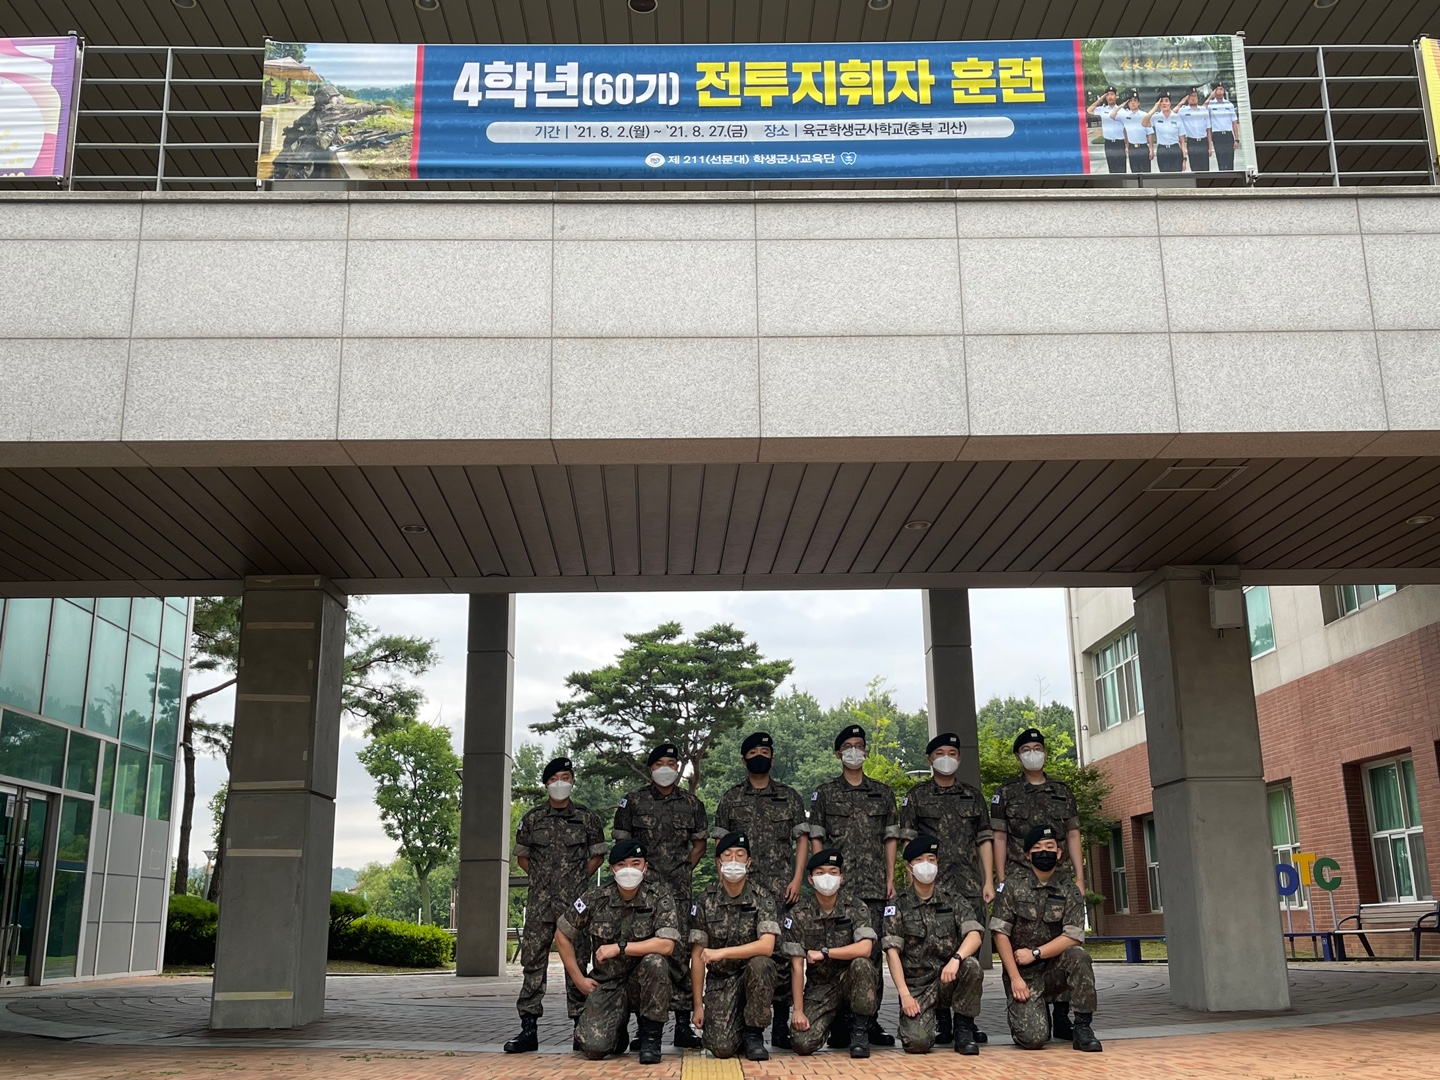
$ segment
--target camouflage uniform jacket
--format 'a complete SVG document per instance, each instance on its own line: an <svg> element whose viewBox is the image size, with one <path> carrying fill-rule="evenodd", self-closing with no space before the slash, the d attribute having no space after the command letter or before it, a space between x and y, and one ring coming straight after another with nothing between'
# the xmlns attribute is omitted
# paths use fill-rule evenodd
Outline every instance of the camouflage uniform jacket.
<svg viewBox="0 0 1440 1080"><path fill-rule="evenodd" d="M991 843L993 836L983 796L975 787L958 780L948 787L940 787L932 777L911 789L901 801L899 833L901 840L908 841L922 834L932 836L940 841L937 886L944 891L956 892L967 898L981 897L984 878L978 845Z"/></svg>
<svg viewBox="0 0 1440 1080"><path fill-rule="evenodd" d="M1072 829L1079 829L1078 806L1070 787L1065 783L1047 777L1042 784L1032 785L1022 776L999 787L991 801L991 826L993 831L1006 831L1007 838L1005 876L1028 867L1024 850L1024 839L1029 830L1036 825L1051 825L1062 839L1060 847L1065 848L1063 837Z"/></svg>
<svg viewBox="0 0 1440 1080"><path fill-rule="evenodd" d="M935 980L969 933L983 933L983 927L969 903L961 896L945 893L938 889L927 899L920 897L912 887L900 893L885 909L884 934L881 940L882 950L898 949L906 980L913 989Z"/></svg>
<svg viewBox="0 0 1440 1080"><path fill-rule="evenodd" d="M1074 883L1054 875L1048 883L1041 883L1028 865L1007 879L994 904L990 925L992 932L1007 935L1014 950L1039 948L1062 934L1078 943L1084 942L1085 901Z"/></svg>
<svg viewBox="0 0 1440 1080"><path fill-rule="evenodd" d="M664 881L674 890L677 904L689 905L691 897L692 866L689 855L694 842L708 837L708 812L697 796L677 786L667 795L662 795L652 783L629 793L619 802L611 833L615 840L634 839L646 844L649 873Z"/></svg>
<svg viewBox="0 0 1440 1080"><path fill-rule="evenodd" d="M786 891L795 871L797 841L807 832L805 805L803 799L795 789L773 780L764 788L756 788L746 779L722 794L716 813L712 836L718 839L733 831L742 831L749 837L751 860L749 878L769 893L777 903L783 905Z"/></svg>
<svg viewBox="0 0 1440 1080"><path fill-rule="evenodd" d="M677 949L682 948L678 913L672 893L666 884L653 880L647 871L634 897L628 901L621 897L618 884L612 879L575 900L568 911L558 919L557 926L573 942L577 936L588 931L594 948L607 944L646 940L653 937L665 938L675 942ZM604 963L596 963L589 974L599 982L623 980L630 976L643 957L618 956Z"/></svg>
<svg viewBox="0 0 1440 1080"><path fill-rule="evenodd" d="M773 897L755 885L747 876L738 895L731 897L720 882L713 883L695 897L690 910L690 945L719 949L745 945L756 941L764 934L774 934L778 940L781 934L776 903ZM738 974L746 964L745 960L725 960L709 966L711 971L723 975Z"/></svg>
<svg viewBox="0 0 1440 1080"><path fill-rule="evenodd" d="M528 874L530 885L527 906L527 919L554 920L586 890L588 880L585 868L592 857L608 852L600 817L584 806L573 802L566 807L555 808L547 801L526 812L519 823L513 855L529 859Z"/></svg>
<svg viewBox="0 0 1440 1080"><path fill-rule="evenodd" d="M804 958L808 950L844 947L863 940L875 941L878 935L872 927L868 906L846 884L837 894L834 909L827 914L821 907L815 893L802 897L783 920L784 934L782 949L785 956ZM849 963L845 961L832 961L807 965L806 980L815 983L837 980L842 977Z"/></svg>
<svg viewBox="0 0 1440 1080"><path fill-rule="evenodd" d="M839 850L844 858L845 889L859 900L879 900L885 899L887 875L885 841L899 837L896 806L893 788L866 776L859 785L851 785L842 774L820 786L812 796L808 829L810 837Z"/></svg>

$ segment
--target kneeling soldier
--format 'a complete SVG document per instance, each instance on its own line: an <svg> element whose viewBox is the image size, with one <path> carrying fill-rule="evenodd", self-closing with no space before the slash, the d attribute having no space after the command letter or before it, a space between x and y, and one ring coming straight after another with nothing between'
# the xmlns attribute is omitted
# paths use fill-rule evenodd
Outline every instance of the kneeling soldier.
<svg viewBox="0 0 1440 1080"><path fill-rule="evenodd" d="M784 921L784 951L791 961L792 1047L800 1055L813 1054L824 1042L833 1023L848 1018L850 1054L854 1058L869 1058L869 1028L878 1013L880 976L871 956L877 939L865 901L840 893L844 858L838 850L825 848L812 855L806 864L814 894L799 901Z"/></svg>
<svg viewBox="0 0 1440 1080"><path fill-rule="evenodd" d="M774 995L774 972L772 956L780 931L775 899L747 880L750 858L748 837L742 832L730 832L716 842L716 859L721 879L697 896L690 910L691 971L694 1027L701 1029L703 1047L717 1058L733 1058L742 1043L746 1059L753 1061L769 1060L761 1032L770 1019Z"/></svg>
<svg viewBox="0 0 1440 1080"><path fill-rule="evenodd" d="M996 900L990 924L1006 976L1007 1018L1014 1043L1025 1049L1042 1049L1051 1034L1046 1001L1065 1000L1074 1006L1072 1046L1077 1050L1099 1053L1103 1048L1090 1027L1097 998L1091 958L1084 948L1084 898L1074 883L1057 875L1060 850L1058 830L1049 824L1033 826L1023 840L1028 867L1007 878Z"/></svg>
<svg viewBox="0 0 1440 1080"><path fill-rule="evenodd" d="M943 895L936 890L940 841L925 834L911 840L903 851L912 885L885 908L885 931L881 942L901 1002L900 1038L907 1053L926 1053L934 1046L938 1034L937 1013L953 1014L954 1050L965 1055L979 1054L974 1021L979 1011L983 975L976 957L984 931L969 903L960 895Z"/></svg>
<svg viewBox="0 0 1440 1080"><path fill-rule="evenodd" d="M670 888L646 878L646 848L636 840L622 840L608 854L613 880L584 894L558 922L556 944L566 972L585 999L576 1031L580 1050L593 1061L612 1053L622 1053L628 1048L623 1026L630 1011L640 1016L639 1063L656 1065L661 1059L661 1039L671 994L668 959L679 943L679 918ZM593 979L581 971L572 942L588 931L594 948Z"/></svg>

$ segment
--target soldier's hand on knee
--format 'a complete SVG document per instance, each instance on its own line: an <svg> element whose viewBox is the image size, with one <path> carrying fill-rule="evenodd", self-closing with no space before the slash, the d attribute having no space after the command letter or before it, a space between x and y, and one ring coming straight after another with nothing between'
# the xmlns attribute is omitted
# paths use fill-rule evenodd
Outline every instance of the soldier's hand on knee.
<svg viewBox="0 0 1440 1080"><path fill-rule="evenodd" d="M580 978L573 980L575 988L583 995L588 996L596 990L598 986L597 981L590 977L582 975Z"/></svg>
<svg viewBox="0 0 1440 1080"><path fill-rule="evenodd" d="M803 1032L809 1030L811 1025L808 1018L802 1009L796 1009L792 1011L791 1021L791 1025L794 1031Z"/></svg>
<svg viewBox="0 0 1440 1080"><path fill-rule="evenodd" d="M957 978L961 963L959 959L953 958L942 967L941 980L942 984L948 984L954 982Z"/></svg>
<svg viewBox="0 0 1440 1080"><path fill-rule="evenodd" d="M693 1027L697 1029L702 1029L705 1021L705 1011L703 1005L693 1010L691 1019Z"/></svg>
<svg viewBox="0 0 1440 1080"><path fill-rule="evenodd" d="M1028 1001L1031 995L1030 988L1023 978L1017 976L1011 980L1011 993L1014 1000L1022 1003Z"/></svg>
<svg viewBox="0 0 1440 1080"><path fill-rule="evenodd" d="M901 1008L905 1015L912 1018L919 1016L921 1009L917 1000L910 993L904 993L900 998Z"/></svg>

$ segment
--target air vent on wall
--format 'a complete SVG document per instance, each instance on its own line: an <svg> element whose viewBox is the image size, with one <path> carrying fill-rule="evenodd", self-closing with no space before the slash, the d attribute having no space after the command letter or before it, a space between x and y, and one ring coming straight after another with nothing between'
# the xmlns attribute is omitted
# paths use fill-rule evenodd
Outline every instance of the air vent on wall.
<svg viewBox="0 0 1440 1080"><path fill-rule="evenodd" d="M1204 492L1218 490L1244 471L1245 466L1201 466L1197 467L1170 467L1145 489L1152 491L1183 492Z"/></svg>

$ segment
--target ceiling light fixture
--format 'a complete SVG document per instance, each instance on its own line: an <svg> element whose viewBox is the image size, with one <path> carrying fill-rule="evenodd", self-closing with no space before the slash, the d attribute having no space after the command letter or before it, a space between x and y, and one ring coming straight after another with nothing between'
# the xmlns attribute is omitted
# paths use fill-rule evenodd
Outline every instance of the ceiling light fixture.
<svg viewBox="0 0 1440 1080"><path fill-rule="evenodd" d="M917 519L905 523L903 528L912 531L923 531L931 527L931 521L921 519Z"/></svg>
<svg viewBox="0 0 1440 1080"><path fill-rule="evenodd" d="M408 524L402 527L402 532L414 535L424 534L428 533L428 527L422 524Z"/></svg>
<svg viewBox="0 0 1440 1080"><path fill-rule="evenodd" d="M1416 515L1406 519L1406 524L1415 526L1428 524L1436 520L1434 516L1422 514L1423 515Z"/></svg>
<svg viewBox="0 0 1440 1080"><path fill-rule="evenodd" d="M197 5L197 0L171 0L176 8L183 10L189 10L194 9Z"/></svg>
<svg viewBox="0 0 1440 1080"><path fill-rule="evenodd" d="M440 0L415 0L415 5L420 11L432 12L438 10L440 6Z"/></svg>
<svg viewBox="0 0 1440 1080"><path fill-rule="evenodd" d="M657 7L657 0L629 0L628 5L631 11L641 14L646 14L654 12Z"/></svg>
<svg viewBox="0 0 1440 1080"><path fill-rule="evenodd" d="M868 0L868 6L871 10L880 11L885 10L891 7L892 0Z"/></svg>
<svg viewBox="0 0 1440 1080"><path fill-rule="evenodd" d="M1335 6L1338 2L1338 0L1314 0L1313 5L1317 10L1326 10Z"/></svg>

